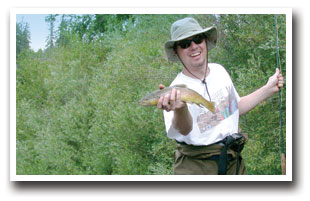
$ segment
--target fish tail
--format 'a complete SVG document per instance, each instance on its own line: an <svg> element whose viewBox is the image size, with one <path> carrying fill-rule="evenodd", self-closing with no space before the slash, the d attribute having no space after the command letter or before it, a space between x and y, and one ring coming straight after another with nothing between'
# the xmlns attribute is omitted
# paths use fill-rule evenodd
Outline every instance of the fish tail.
<svg viewBox="0 0 310 201"><path fill-rule="evenodd" d="M211 102L206 100L204 101L203 101L202 105L212 112L213 113L215 113L215 102Z"/></svg>
<svg viewBox="0 0 310 201"><path fill-rule="evenodd" d="M216 114L215 113L215 102L211 102L212 110L211 109L212 113Z"/></svg>

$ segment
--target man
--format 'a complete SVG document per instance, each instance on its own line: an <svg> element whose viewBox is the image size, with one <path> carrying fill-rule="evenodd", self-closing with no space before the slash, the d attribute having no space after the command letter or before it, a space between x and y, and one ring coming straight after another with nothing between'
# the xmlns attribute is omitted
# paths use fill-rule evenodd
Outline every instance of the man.
<svg viewBox="0 0 310 201"><path fill-rule="evenodd" d="M184 84L188 87L196 91L210 101L215 102L216 113L214 114L205 108L202 108L194 104L189 104L185 103L180 100L180 91L175 89L159 98L157 107L164 110L165 124L168 137L177 141L178 143L175 154L174 174L246 174L244 163L240 154L245 141L244 137L238 134L238 127L239 115L245 114L261 102L276 93L283 85L283 78L278 69L274 75L270 77L266 85L246 96L240 98L227 72L221 65L213 63L208 63L208 52L216 46L217 36L217 32L215 27L210 27L203 30L195 19L188 17L173 23L171 27L171 35L172 39L165 44L165 50L169 61L180 61L184 67L183 71L179 73L171 85ZM160 84L160 88L165 87Z"/></svg>

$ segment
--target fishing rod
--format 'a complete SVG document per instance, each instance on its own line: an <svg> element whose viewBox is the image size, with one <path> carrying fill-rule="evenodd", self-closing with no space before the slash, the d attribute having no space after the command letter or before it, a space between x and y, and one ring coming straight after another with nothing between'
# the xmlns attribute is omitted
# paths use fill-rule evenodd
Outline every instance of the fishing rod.
<svg viewBox="0 0 310 201"><path fill-rule="evenodd" d="M281 146L281 165L282 175L286 175L286 156L284 148L284 142L283 131L282 114L282 103L281 90L280 88L278 92L279 98L279 102L280 120L280 128ZM277 19L276 13L274 16L275 32L276 50L277 67L280 71L281 73L281 67L279 59L279 53L278 36Z"/></svg>

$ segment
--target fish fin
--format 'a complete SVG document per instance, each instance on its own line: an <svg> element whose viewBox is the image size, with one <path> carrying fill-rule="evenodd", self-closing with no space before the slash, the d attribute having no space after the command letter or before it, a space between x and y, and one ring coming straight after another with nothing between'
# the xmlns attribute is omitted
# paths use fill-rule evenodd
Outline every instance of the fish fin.
<svg viewBox="0 0 310 201"><path fill-rule="evenodd" d="M161 90L165 88L166 87L162 84L159 84L159 90Z"/></svg>
<svg viewBox="0 0 310 201"><path fill-rule="evenodd" d="M188 87L184 84L176 84L178 85L174 85L170 87L178 87L182 88L186 88Z"/></svg>
<svg viewBox="0 0 310 201"><path fill-rule="evenodd" d="M214 115L215 113L215 102L211 102L212 108L212 110L210 110Z"/></svg>

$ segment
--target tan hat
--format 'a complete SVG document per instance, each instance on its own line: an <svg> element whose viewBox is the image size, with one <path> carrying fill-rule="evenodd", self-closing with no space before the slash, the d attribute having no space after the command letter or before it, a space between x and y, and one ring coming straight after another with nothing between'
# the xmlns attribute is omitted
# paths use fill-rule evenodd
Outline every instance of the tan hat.
<svg viewBox="0 0 310 201"><path fill-rule="evenodd" d="M217 32L216 27L209 27L205 29L203 29L195 19L191 17L188 17L177 21L172 24L171 29L171 37L172 39L166 42L165 45L165 49L168 59L168 61L179 61L179 59L175 54L173 49L175 42L180 41L189 37L203 33L207 36L207 46L209 51L215 47L216 47L217 36Z"/></svg>

